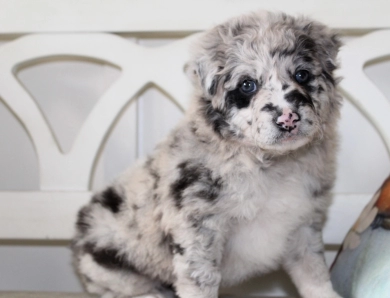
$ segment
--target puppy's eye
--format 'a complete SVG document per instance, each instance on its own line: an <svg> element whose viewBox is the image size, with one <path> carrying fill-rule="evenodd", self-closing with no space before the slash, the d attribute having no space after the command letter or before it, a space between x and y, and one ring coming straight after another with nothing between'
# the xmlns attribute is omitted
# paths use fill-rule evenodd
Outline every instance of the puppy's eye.
<svg viewBox="0 0 390 298"><path fill-rule="evenodd" d="M243 81L240 87L240 90L245 93L252 93L256 91L257 89L257 87L255 81L251 80L246 80L244 81Z"/></svg>
<svg viewBox="0 0 390 298"><path fill-rule="evenodd" d="M308 71L304 70L300 70L295 73L295 80L300 84L304 84L308 82L310 78L310 73Z"/></svg>

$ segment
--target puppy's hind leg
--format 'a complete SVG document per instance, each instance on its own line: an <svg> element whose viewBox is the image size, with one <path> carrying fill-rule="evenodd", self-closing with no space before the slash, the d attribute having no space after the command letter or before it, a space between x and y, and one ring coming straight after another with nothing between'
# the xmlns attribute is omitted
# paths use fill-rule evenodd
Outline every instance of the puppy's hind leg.
<svg viewBox="0 0 390 298"><path fill-rule="evenodd" d="M110 266L106 266L97 256L84 251L77 256L78 262L78 268L87 291L92 294L96 294L103 298L170 298L175 296L161 290L161 284L129 268L121 267L115 267L116 263L110 263Z"/></svg>

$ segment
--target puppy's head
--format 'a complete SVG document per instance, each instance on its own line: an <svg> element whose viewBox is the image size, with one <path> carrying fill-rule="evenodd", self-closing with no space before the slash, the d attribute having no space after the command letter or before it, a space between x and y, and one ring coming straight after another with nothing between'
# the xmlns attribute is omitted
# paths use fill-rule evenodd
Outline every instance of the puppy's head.
<svg viewBox="0 0 390 298"><path fill-rule="evenodd" d="M221 138L231 141L240 142L244 145L253 146L275 153L281 153L296 149L323 135L327 129L333 129L333 123L337 119L340 101L335 89L336 82L333 73L336 67L336 57L340 44L335 34L323 25L305 18L294 18L286 15L262 12L235 18L204 33L194 52L194 56L188 67L198 92L197 102L201 115L205 120Z"/></svg>

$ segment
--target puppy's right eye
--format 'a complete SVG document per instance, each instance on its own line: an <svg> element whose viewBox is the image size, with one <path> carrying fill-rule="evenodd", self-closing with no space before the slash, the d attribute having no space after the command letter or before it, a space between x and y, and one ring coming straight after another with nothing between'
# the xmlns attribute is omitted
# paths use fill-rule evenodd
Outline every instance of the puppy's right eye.
<svg viewBox="0 0 390 298"><path fill-rule="evenodd" d="M304 84L308 82L310 78L310 73L306 70L300 70L295 73L295 80L300 84Z"/></svg>
<svg viewBox="0 0 390 298"><path fill-rule="evenodd" d="M251 93L255 92L257 89L257 87L255 81L251 80L247 80L243 81L240 87L240 90L243 92L248 94Z"/></svg>

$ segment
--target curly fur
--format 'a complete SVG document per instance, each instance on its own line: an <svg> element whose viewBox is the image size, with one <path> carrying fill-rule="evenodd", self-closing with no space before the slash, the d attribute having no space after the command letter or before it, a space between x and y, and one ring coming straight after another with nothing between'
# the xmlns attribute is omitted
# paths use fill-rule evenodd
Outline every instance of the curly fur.
<svg viewBox="0 0 390 298"><path fill-rule="evenodd" d="M77 232L73 242L76 264L88 291L107 297L150 297L215 298L220 285L232 285L255 275L264 273L282 266L290 275L303 298L333 298L340 297L333 291L323 256L322 228L335 176L335 157L337 146L336 128L341 102L333 72L337 66L336 57L340 44L336 35L325 26L304 17L296 18L282 14L260 12L234 18L204 33L194 47L192 59L185 68L194 85L194 94L191 106L183 120L167 138L157 146L152 156L120 176L110 187L94 196L89 204L79 211L77 225ZM297 83L296 72L305 70L310 75L305 83ZM256 91L243 93L242 85L249 81L254 82Z"/></svg>

